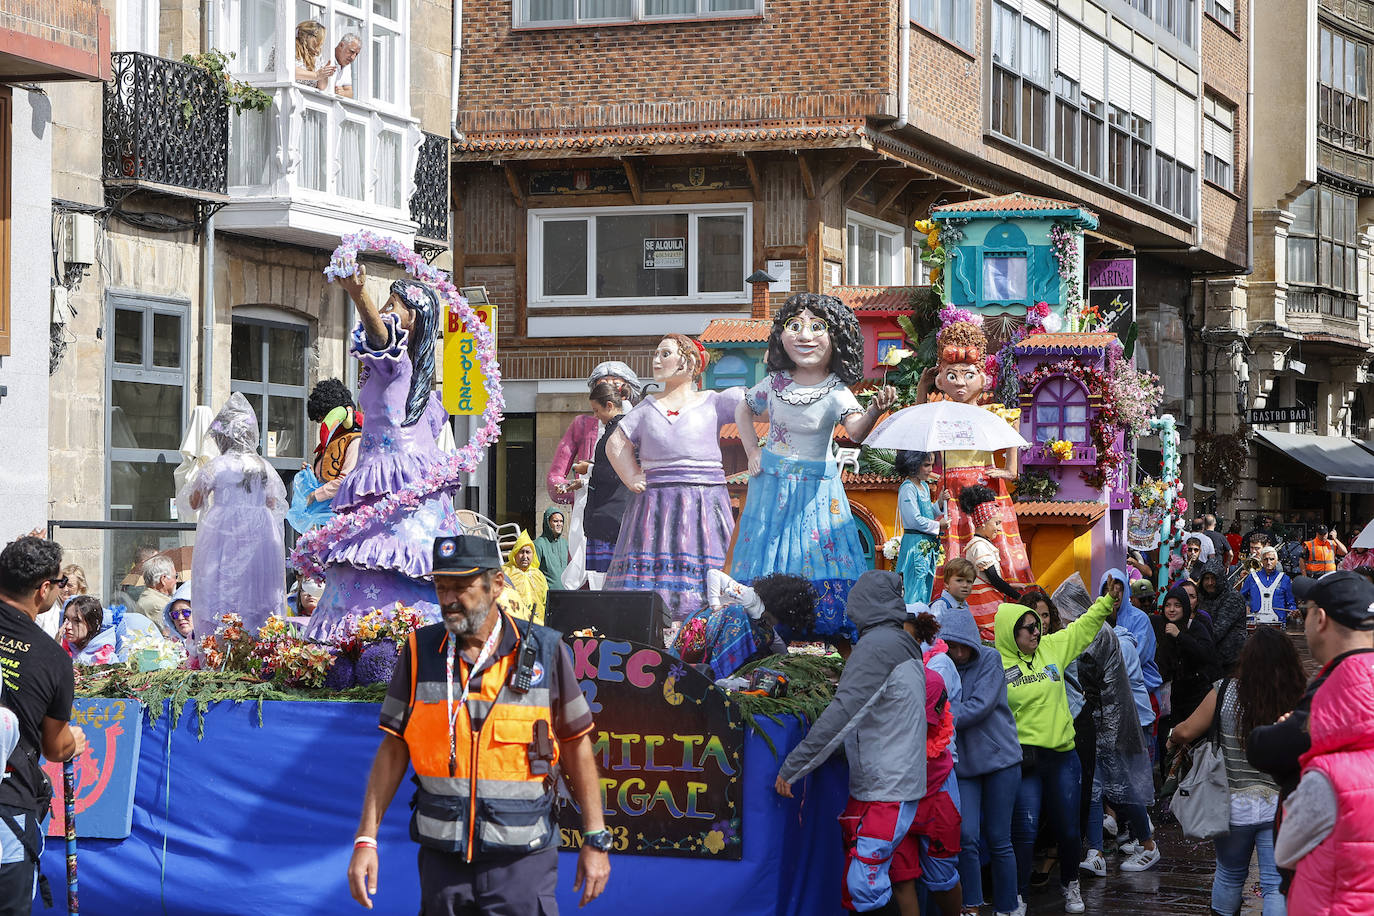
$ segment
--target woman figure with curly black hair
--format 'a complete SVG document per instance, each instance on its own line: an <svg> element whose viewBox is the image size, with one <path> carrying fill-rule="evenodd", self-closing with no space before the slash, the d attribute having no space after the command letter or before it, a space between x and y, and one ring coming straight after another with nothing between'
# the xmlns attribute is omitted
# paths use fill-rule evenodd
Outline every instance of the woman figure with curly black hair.
<svg viewBox="0 0 1374 916"><path fill-rule="evenodd" d="M977 579L967 602L980 628L990 634L999 605L1007 601L1019 602L1021 592L1003 578L1004 559L997 545L1002 529L1002 512L995 493L987 486L973 485L964 488L958 498L958 504L964 515L972 520L973 532L963 551L963 557L971 562L977 570Z"/></svg>
<svg viewBox="0 0 1374 916"><path fill-rule="evenodd" d="M686 620L675 636L670 648L687 663L708 665L715 679L727 678L752 659L786 652L786 635L811 631L815 618L816 594L810 582L802 577L785 574L771 574L756 580L752 587L743 585L718 570L709 570L707 580L707 606Z"/></svg>
<svg viewBox="0 0 1374 916"><path fill-rule="evenodd" d="M448 417L433 389L436 333L441 316L438 295L426 284L407 278L392 282L388 298L379 309L366 289L366 272L360 263L355 274L339 281L354 303L361 323L353 330L351 352L362 362L359 406L364 414L357 464L343 479L332 501L336 513L350 512L418 483L433 464L442 458L436 439ZM424 579L430 574L432 541L452 512L450 495L442 490L423 499L390 520L366 523L324 549L326 589L309 624L310 635L325 633L347 615L362 615L375 608L392 608L398 603L437 616L433 586Z"/></svg>
<svg viewBox="0 0 1374 916"><path fill-rule="evenodd" d="M837 422L843 424L851 440L861 444L883 412L895 402L896 390L887 386L878 390L865 410L848 387L862 380L863 339L855 314L837 298L804 292L789 298L775 317L768 344L767 375L748 392L735 414L739 429L751 429L755 416L768 416L769 428L766 445L761 449L752 436L742 436L751 477L737 532L730 574L745 584L773 571L800 575L810 580L818 593L815 631L844 650L858 635L844 612L848 591L867 566L834 454L831 435Z"/></svg>

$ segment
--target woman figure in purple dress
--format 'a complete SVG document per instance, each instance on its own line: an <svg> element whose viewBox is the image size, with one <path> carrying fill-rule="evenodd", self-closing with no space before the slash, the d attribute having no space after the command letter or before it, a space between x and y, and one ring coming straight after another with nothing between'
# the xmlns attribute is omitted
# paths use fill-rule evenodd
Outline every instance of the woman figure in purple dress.
<svg viewBox="0 0 1374 916"><path fill-rule="evenodd" d="M659 343L652 360L654 379L664 386L663 394L648 396L622 419L606 445L607 458L629 490L636 494L622 524L604 587L608 589L656 590L663 598L674 626L701 609L705 603L707 571L722 568L734 525L724 474L719 439L720 427L731 422L744 390L698 391L696 381L706 366L705 350L683 334L668 334Z"/></svg>
<svg viewBox="0 0 1374 916"><path fill-rule="evenodd" d="M355 274L339 280L355 305L361 323L353 330L351 352L362 362L359 404L365 416L357 465L342 483L332 503L337 513L346 513L415 484L442 456L435 441L448 417L433 389L436 331L441 316L440 301L433 288L407 277L393 282L387 299L379 309L365 288L366 272L360 263ZM397 602L437 618L436 598L430 576L432 539L453 524L449 492L439 490L386 521L375 522L327 547L321 559L326 568L326 587L309 625L309 635L323 634L349 615L360 616L375 608L393 608Z"/></svg>

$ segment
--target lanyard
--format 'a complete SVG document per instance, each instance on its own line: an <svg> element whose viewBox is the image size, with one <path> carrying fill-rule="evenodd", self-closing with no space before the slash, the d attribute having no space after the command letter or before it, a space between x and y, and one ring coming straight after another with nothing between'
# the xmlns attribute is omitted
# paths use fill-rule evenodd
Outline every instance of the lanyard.
<svg viewBox="0 0 1374 916"><path fill-rule="evenodd" d="M494 652L500 637L502 621L498 611L496 624L484 644L476 660L471 666L461 685L461 692L458 705L454 701L454 674L456 637L449 635L446 663L447 699L448 727L450 742L450 757L449 762L451 775L456 769L456 720L458 711L466 703L472 679L476 673Z"/></svg>

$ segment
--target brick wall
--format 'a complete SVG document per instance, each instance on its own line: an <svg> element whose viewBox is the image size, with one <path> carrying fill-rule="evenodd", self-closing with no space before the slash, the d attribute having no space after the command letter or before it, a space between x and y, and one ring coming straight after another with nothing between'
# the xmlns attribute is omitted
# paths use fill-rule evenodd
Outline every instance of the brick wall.
<svg viewBox="0 0 1374 916"><path fill-rule="evenodd" d="M511 1L469 5L465 8L464 41L466 54L461 99L463 130L474 132L538 129L621 128L631 125L754 123L760 121L851 119L890 108L894 0L768 0L763 17L728 21L624 24L587 28L513 29Z"/></svg>
<svg viewBox="0 0 1374 916"><path fill-rule="evenodd" d="M1202 77L1205 90L1236 107L1234 134L1233 189L1231 193L1204 181L1200 203L1202 220L1202 248L1225 257L1231 263L1245 264L1247 251L1246 186L1250 178L1247 168L1247 137L1250 113L1247 106L1249 37L1246 31L1251 0L1237 0L1233 16L1238 32L1228 29L1209 16L1204 15L1201 35Z"/></svg>

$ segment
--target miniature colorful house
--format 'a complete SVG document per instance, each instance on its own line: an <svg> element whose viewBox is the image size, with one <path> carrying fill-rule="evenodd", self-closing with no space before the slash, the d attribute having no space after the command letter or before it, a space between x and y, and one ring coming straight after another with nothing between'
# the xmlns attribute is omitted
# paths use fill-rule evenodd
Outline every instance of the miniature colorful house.
<svg viewBox="0 0 1374 916"><path fill-rule="evenodd" d="M1034 334L1013 347L1020 379L1021 434L1033 445L1021 453L1022 470L1042 473L1059 485L1055 500L1015 503L1037 581L1055 584L1078 570L1092 589L1108 569L1125 562L1125 510L1129 509L1129 465L1122 433L1113 426L1095 424L1103 407L1103 376L1114 335L1109 333ZM1062 457L1050 448L1051 443L1069 443Z"/></svg>
<svg viewBox="0 0 1374 916"><path fill-rule="evenodd" d="M1062 319L1083 288L1082 229L1096 229L1099 220L1094 213L1066 202L1017 193L1005 196L950 204L932 212L931 218L941 226L940 241L947 255L944 303L974 309L988 319L990 337L1008 338L1007 329L1024 324L1028 307L1043 301Z"/></svg>

